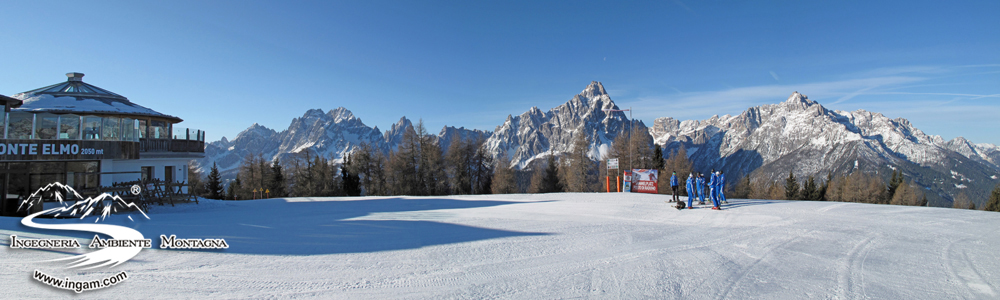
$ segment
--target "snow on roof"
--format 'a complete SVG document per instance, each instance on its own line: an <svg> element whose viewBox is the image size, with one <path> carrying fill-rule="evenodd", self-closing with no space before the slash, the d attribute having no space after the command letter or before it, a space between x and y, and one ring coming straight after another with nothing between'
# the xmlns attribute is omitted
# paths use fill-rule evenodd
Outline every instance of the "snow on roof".
<svg viewBox="0 0 1000 300"><path fill-rule="evenodd" d="M67 81L32 90L14 95L13 98L23 100L23 104L18 108L11 111L66 113L95 113L126 114L167 118L175 122L182 122L180 118L174 116L163 114L131 102L125 97L102 88L83 82L84 73L71 72L66 74Z"/></svg>
<svg viewBox="0 0 1000 300"><path fill-rule="evenodd" d="M93 99L73 97L71 96L57 97L48 94L32 95L19 94L14 97L19 98L24 102L19 108L12 109L12 111L37 112L72 113L99 113L126 114L146 116L161 117L173 119L180 123L180 118L160 113L148 108L129 102L121 101L117 101L110 99Z"/></svg>

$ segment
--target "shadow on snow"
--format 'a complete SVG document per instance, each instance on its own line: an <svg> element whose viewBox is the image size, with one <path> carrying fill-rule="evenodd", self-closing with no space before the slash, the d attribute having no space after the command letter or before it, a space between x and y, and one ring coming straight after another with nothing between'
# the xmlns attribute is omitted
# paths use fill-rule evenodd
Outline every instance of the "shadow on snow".
<svg viewBox="0 0 1000 300"><path fill-rule="evenodd" d="M450 211L426 212L433 210L475 208L524 203L505 201L480 201L428 198L411 199L395 198L356 200L308 201L310 198L297 198L303 202L274 199L247 201L224 201L217 206L200 209L195 205L191 206L194 210L150 214L150 220L136 218L136 222L117 220L105 223L127 226L142 232L145 237L153 240L153 249L158 249L161 235L175 235L179 239L225 239L230 248L223 250L193 250L228 253L280 255L309 255L366 252L412 249L430 246L508 237L546 235L547 233L520 232L469 226L433 220L448 217ZM20 218L15 218L20 231L57 234L53 232L20 226ZM79 232L75 234L62 232L58 234L87 239L93 238L93 233ZM352 219L365 216L374 217L374 220ZM378 216L379 213L403 213Z"/></svg>

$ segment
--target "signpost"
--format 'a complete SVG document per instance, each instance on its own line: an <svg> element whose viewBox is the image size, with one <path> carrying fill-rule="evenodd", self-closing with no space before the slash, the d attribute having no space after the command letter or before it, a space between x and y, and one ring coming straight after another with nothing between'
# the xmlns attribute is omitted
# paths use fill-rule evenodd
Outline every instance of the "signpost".
<svg viewBox="0 0 1000 300"><path fill-rule="evenodd" d="M606 189L609 194L610 192L610 178L611 170L618 170L619 168L619 163L617 158L612 158L614 159L608 159L607 164L607 172L608 176L606 176ZM618 178L616 174L616 185L618 182ZM616 188L616 192L620 189L620 185L619 188ZM614 173L617 174L617 171Z"/></svg>

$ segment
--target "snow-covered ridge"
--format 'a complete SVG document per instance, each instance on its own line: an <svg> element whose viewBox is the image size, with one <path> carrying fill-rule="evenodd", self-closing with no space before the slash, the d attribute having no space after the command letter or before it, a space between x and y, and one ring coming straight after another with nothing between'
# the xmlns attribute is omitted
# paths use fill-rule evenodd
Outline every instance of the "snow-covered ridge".
<svg viewBox="0 0 1000 300"><path fill-rule="evenodd" d="M363 142L385 152L396 149L401 141L404 133L413 130L412 122L404 117L389 130L383 133L376 127L368 127L349 110L341 106L327 112L317 109L310 109L301 116L292 120L288 128L279 132L256 123L241 132L232 140L223 139L206 144L206 158L199 160L199 166L206 172L215 162L225 178L233 178L239 165L246 156L259 154L270 160L276 159L287 160L299 153L307 152L311 155L322 156L339 163L350 153L358 149ZM491 132L445 126L439 136L446 148L452 136L456 134L464 138L468 137L487 138Z"/></svg>
<svg viewBox="0 0 1000 300"><path fill-rule="evenodd" d="M535 106L519 116L508 116L504 123L496 128L493 135L486 141L486 146L494 155L496 159L508 159L515 168L525 168L534 160L571 151L573 137L581 133L589 137L591 142L589 156L594 159L600 159L603 149L607 149L617 135L627 129L628 117L622 112L606 112L605 109L618 109L600 82L593 81L582 91L567 102L544 112ZM645 126L639 120L635 126ZM506 153L506 157L499 156Z"/></svg>
<svg viewBox="0 0 1000 300"><path fill-rule="evenodd" d="M706 120L679 121L671 118L657 118L649 131L656 143L669 150L684 146L688 148L688 154L700 168L714 168L741 175L763 168L764 173L775 179L786 177L790 170L800 177L811 175L823 177L829 172L846 171L854 161L859 161L866 172L878 172L883 165L895 170L897 166L910 165L904 172L909 179L919 174L926 181L918 183L928 188L933 178L937 178L940 189L934 191L946 198L951 194L941 180L952 177L947 171L958 165L974 161L984 164L966 164L972 174L984 179L989 177L987 170L1000 170L995 162L1000 161L1000 151L993 145L977 145L960 138L946 142L939 136L926 134L903 118L891 119L880 113L861 110L851 112L830 110L796 91L783 103L751 107L738 116L714 116ZM950 189L960 185L963 178L967 182L973 178L955 177Z"/></svg>

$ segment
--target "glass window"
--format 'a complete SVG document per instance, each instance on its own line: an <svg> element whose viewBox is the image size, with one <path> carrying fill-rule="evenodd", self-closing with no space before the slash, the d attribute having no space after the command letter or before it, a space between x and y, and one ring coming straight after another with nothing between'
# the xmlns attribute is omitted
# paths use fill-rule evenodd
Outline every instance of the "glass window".
<svg viewBox="0 0 1000 300"><path fill-rule="evenodd" d="M98 186L99 172L99 163L96 161L76 161L74 162L67 162L66 168L67 174L67 181L72 180L72 182L67 182L67 184L78 190L95 188Z"/></svg>
<svg viewBox="0 0 1000 300"><path fill-rule="evenodd" d="M0 138L6 138L5 134L6 134L7 121L6 119L7 113L5 112L0 112Z"/></svg>
<svg viewBox="0 0 1000 300"><path fill-rule="evenodd" d="M187 132L186 128L175 127L172 131L173 131L173 139L182 140L188 139L187 138Z"/></svg>
<svg viewBox="0 0 1000 300"><path fill-rule="evenodd" d="M145 182L150 180L155 177L153 177L153 166L142 166L141 169L141 180Z"/></svg>
<svg viewBox="0 0 1000 300"><path fill-rule="evenodd" d="M142 119L144 120L138 120L138 130L139 138L147 138L148 133L147 132L147 122L149 121Z"/></svg>
<svg viewBox="0 0 1000 300"><path fill-rule="evenodd" d="M100 138L101 127L102 121L100 117L92 116L85 116L83 119L83 139L88 140L94 140Z"/></svg>
<svg viewBox="0 0 1000 300"><path fill-rule="evenodd" d="M9 112L9 121L10 127L8 130L8 139L28 139L32 138L32 132L33 114L24 112Z"/></svg>
<svg viewBox="0 0 1000 300"><path fill-rule="evenodd" d="M150 124L151 134L152 138L157 139L162 139L169 138L169 133L167 129L167 123L164 121L151 120Z"/></svg>
<svg viewBox="0 0 1000 300"><path fill-rule="evenodd" d="M121 132L120 119L117 117L103 117L103 125L101 137L102 140L121 140Z"/></svg>
<svg viewBox="0 0 1000 300"><path fill-rule="evenodd" d="M137 141L137 127L136 120L129 118L123 118L121 123L122 129L122 141Z"/></svg>
<svg viewBox="0 0 1000 300"><path fill-rule="evenodd" d="M57 133L58 116L54 114L44 113L40 113L35 115L36 120L35 133L35 137L38 139L56 139Z"/></svg>
<svg viewBox="0 0 1000 300"><path fill-rule="evenodd" d="M59 117L60 120L59 139L79 139L80 131L80 118L78 115L66 114Z"/></svg>

